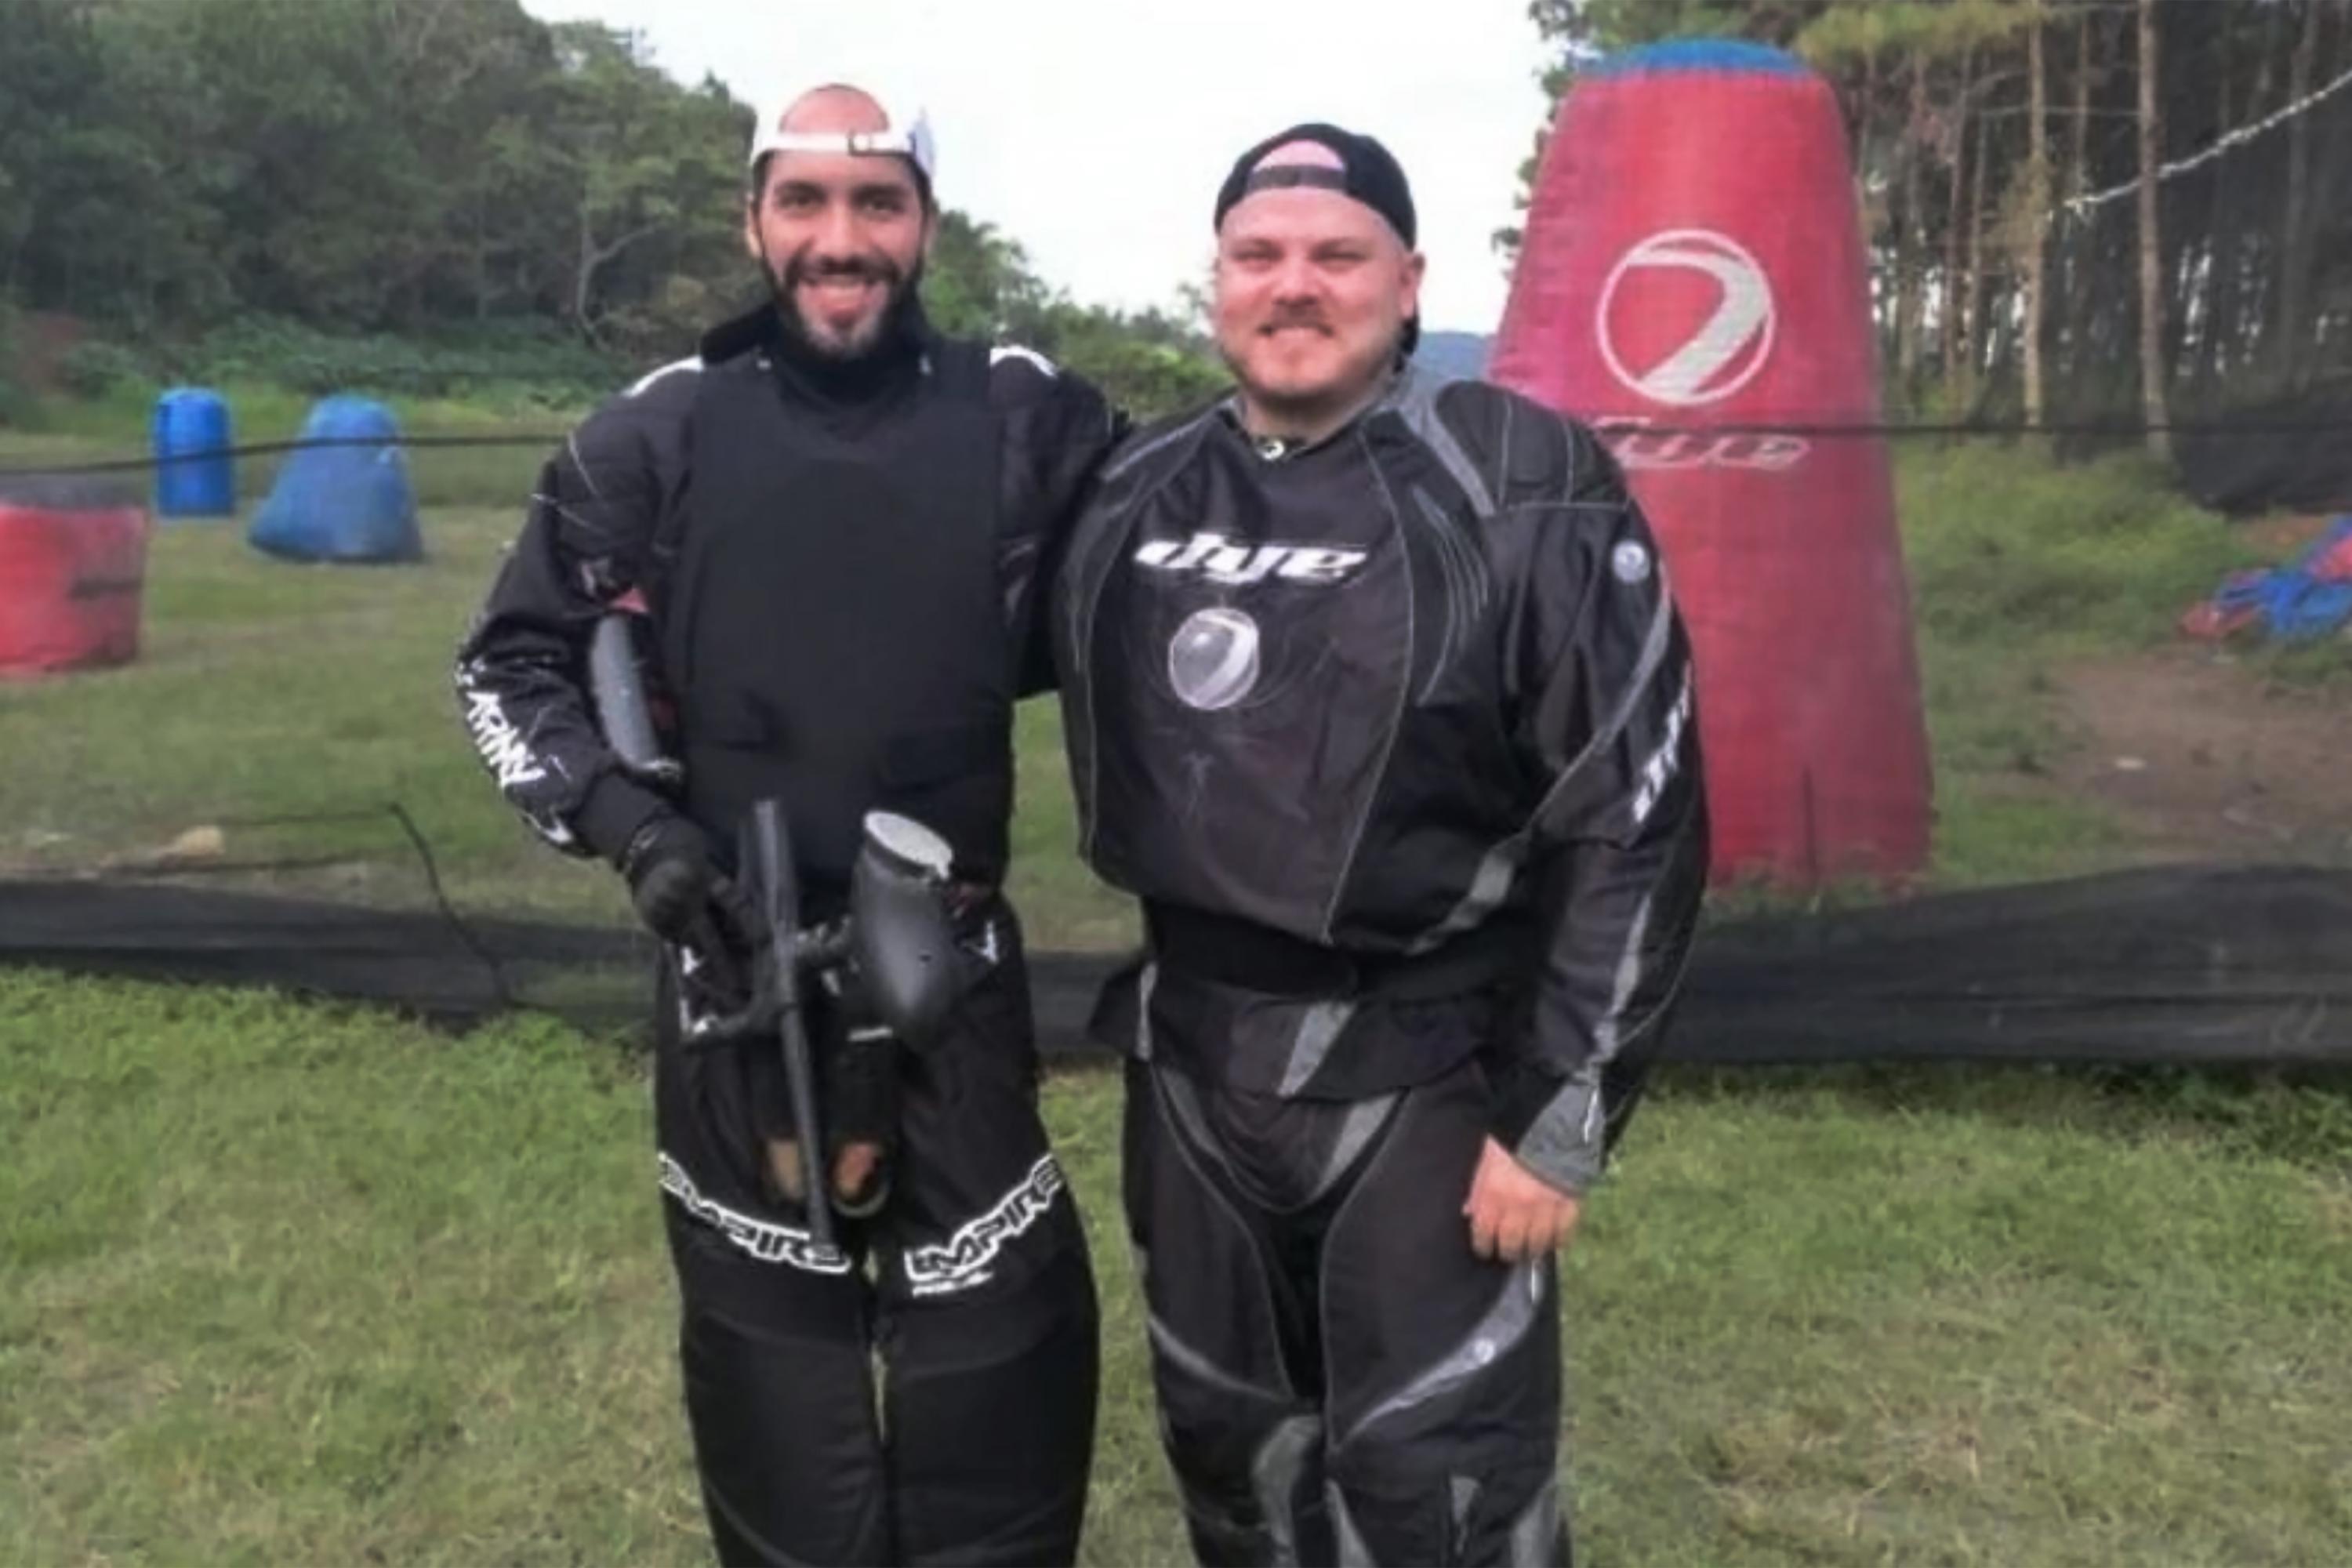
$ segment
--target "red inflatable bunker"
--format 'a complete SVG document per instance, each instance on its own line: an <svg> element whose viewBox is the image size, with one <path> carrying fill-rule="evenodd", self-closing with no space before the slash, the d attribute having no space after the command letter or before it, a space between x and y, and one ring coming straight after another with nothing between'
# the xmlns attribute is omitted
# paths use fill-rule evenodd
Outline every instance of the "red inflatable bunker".
<svg viewBox="0 0 2352 1568"><path fill-rule="evenodd" d="M1538 178L1517 268L1488 374L1496 381L1603 426L1656 531L1694 638L1717 879L1757 878L1805 888L1850 878L1895 881L1924 866L1929 846L1930 784L1908 605L1885 443L1878 436L1823 434L1818 426L1876 426L1880 416L1864 261L1843 131L1829 88L1791 57L1753 45L1700 40L1637 48L1584 71L1563 104Z"/></svg>
<svg viewBox="0 0 2352 1568"><path fill-rule="evenodd" d="M148 523L143 509L116 495L77 488L47 486L0 490L0 678L19 677L129 662L137 654Z"/></svg>

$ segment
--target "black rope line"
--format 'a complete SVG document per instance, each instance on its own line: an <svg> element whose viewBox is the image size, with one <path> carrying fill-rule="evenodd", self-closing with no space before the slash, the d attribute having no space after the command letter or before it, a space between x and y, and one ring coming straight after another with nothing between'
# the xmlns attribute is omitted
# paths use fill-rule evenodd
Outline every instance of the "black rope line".
<svg viewBox="0 0 2352 1568"><path fill-rule="evenodd" d="M383 808L396 819L419 858L431 894L443 915L464 944L484 963L490 974L493 994L502 1007L512 1008L518 1004L506 982L503 965L459 915L446 896L427 839L399 802L385 802Z"/></svg>
<svg viewBox="0 0 2352 1568"><path fill-rule="evenodd" d="M395 820L418 859L434 903L446 924L488 971L492 993L500 1007L512 1009L521 1005L509 986L503 963L458 912L447 896L428 839L401 803L393 800L373 807L213 819L215 825L226 828L250 828L320 823L373 821L388 814ZM352 857L327 857L251 863L251 868L294 868L347 863ZM173 873L190 868L164 868Z"/></svg>
<svg viewBox="0 0 2352 1568"><path fill-rule="evenodd" d="M0 468L0 478L64 477L134 471L194 462L278 454L313 448L394 447L425 448L524 447L545 448L563 442L563 434L513 434L499 435L306 437L278 441L246 443L155 456L103 459L80 463Z"/></svg>
<svg viewBox="0 0 2352 1568"><path fill-rule="evenodd" d="M2155 433L2193 437L2352 434L2352 415L2305 419L2103 420L1857 422L1748 421L1695 424L1653 422L1641 416L1580 416L1603 435L1636 434L1647 437L1787 437L1809 438L2005 437L2038 437L2134 438ZM141 471L182 464L281 454L312 448L397 447L421 449L529 447L546 449L563 443L563 434L530 434L373 437L317 437L244 444L168 454L55 464L0 466L0 480L74 477Z"/></svg>

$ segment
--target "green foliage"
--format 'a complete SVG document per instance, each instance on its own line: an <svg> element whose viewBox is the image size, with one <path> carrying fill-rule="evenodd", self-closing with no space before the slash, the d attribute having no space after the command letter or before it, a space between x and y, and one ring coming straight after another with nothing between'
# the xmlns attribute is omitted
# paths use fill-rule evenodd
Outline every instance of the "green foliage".
<svg viewBox="0 0 2352 1568"><path fill-rule="evenodd" d="M1927 634L1944 642L1994 644L2009 651L2149 647L2172 636L2179 616L2230 570L2260 559L2240 531L2171 491L2161 470L2138 455L2117 455L2072 468L2058 467L2028 447L1978 440L1936 450L1908 449L1900 459L1905 542L1918 622Z"/></svg>
<svg viewBox="0 0 2352 1568"><path fill-rule="evenodd" d="M261 310L328 330L411 330L425 322L551 317L631 349L675 332L676 280L737 280L743 266L732 244L745 112L718 87L681 88L643 59L634 41L585 23L548 27L509 0L420 6L404 0L182 0L164 5L0 0L0 289L30 304L147 331Z"/></svg>
<svg viewBox="0 0 2352 1568"><path fill-rule="evenodd" d="M951 335L1003 340L1050 306L1049 289L1034 273L1024 247L991 225L952 209L942 210L925 270L923 290L927 311L934 325Z"/></svg>
<svg viewBox="0 0 2352 1568"><path fill-rule="evenodd" d="M562 198L563 221L574 241L566 306L574 323L592 339L642 350L674 345L709 321L708 294L744 274L740 241L742 149L748 142L751 116L715 82L684 91L641 58L635 43L591 24L570 24L552 30L561 72L552 86L551 122L529 129L530 144L517 151L537 184L546 183ZM680 276L702 287L680 290L665 286Z"/></svg>
<svg viewBox="0 0 2352 1568"><path fill-rule="evenodd" d="M28 397L27 390L21 384L18 341L21 329L16 310L5 295L0 295L0 427L14 424L21 420ZM5 200L5 184L0 184L0 203Z"/></svg>
<svg viewBox="0 0 2352 1568"><path fill-rule="evenodd" d="M89 338L75 344L59 357L56 374L62 388L74 395L93 399L104 398L121 387L149 379L152 372L142 355L120 343Z"/></svg>
<svg viewBox="0 0 2352 1568"><path fill-rule="evenodd" d="M1156 418L1201 403L1226 388L1231 380L1206 341L1164 317L1152 313L1138 316L1061 303L1038 321L1035 342L1072 369L1101 386L1115 404L1140 420Z"/></svg>
<svg viewBox="0 0 2352 1568"><path fill-rule="evenodd" d="M629 374L632 363L545 325L526 321L494 322L459 336L427 338L331 333L286 319L247 317L208 333L180 353L159 356L173 378L185 381L242 381L276 384L316 396L348 391L435 397L466 394L492 397L499 387L532 389L577 403L601 397Z"/></svg>
<svg viewBox="0 0 2352 1568"><path fill-rule="evenodd" d="M987 224L945 211L926 272L925 299L931 320L943 331L1021 344L1047 355L1103 388L1114 403L1139 419L1153 418L1201 402L1227 385L1227 377L1206 338L1189 323L1158 310L1134 314L1076 304L1034 276L1024 248Z"/></svg>
<svg viewBox="0 0 2352 1568"><path fill-rule="evenodd" d="M460 399L469 410L503 413L583 408L643 371L643 362L596 349L551 322L498 321L462 333L406 336L326 331L289 318L249 315L188 340L86 337L59 358L57 372L61 389L83 405L52 402L36 411L48 427L138 441L149 400L168 384L202 384L235 389L239 429L274 426L289 408L295 424L310 400L339 393L359 393L406 403ZM457 423L476 423L452 408Z"/></svg>

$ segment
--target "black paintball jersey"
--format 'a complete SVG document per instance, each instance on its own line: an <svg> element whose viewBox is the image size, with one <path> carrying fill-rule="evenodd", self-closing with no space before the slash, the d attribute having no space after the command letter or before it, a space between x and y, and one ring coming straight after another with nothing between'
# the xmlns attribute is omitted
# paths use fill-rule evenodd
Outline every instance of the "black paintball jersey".
<svg viewBox="0 0 2352 1568"><path fill-rule="evenodd" d="M1241 1088L1286 1096L1354 1100L1433 1079L1480 1051L1496 1080L1496 1135L1550 1181L1580 1190L1598 1175L1611 1118L1631 1096L1679 981L1705 888L1706 834L1688 644L1652 535L1614 461L1587 428L1501 388L1405 371L1378 403L1333 436L1303 447L1253 440L1227 405L1139 432L1112 458L1072 539L1055 599L1053 629L1085 855L1101 877L1142 898L1154 942L1128 1008L1108 1008L1129 1048ZM1494 1002L1476 1027L1431 1026L1432 1003L1476 994Z"/></svg>
<svg viewBox="0 0 2352 1568"><path fill-rule="evenodd" d="M706 336L700 356L655 372L594 412L545 466L525 524L459 654L456 680L469 732L504 794L541 835L564 850L616 858L651 816L675 803L704 826L723 857L751 799L774 795L785 800L808 892L823 900L845 884L863 811L880 805L923 818L950 839L961 877L994 882L1003 873L1012 789L1011 700L1051 677L1037 624L1045 568L1119 427L1100 394L1032 352L938 338L919 321L868 361L833 367L793 353L764 308ZM672 693L686 785L672 803L625 774L598 730L586 679L586 652L598 619L634 589L652 600L661 678Z"/></svg>

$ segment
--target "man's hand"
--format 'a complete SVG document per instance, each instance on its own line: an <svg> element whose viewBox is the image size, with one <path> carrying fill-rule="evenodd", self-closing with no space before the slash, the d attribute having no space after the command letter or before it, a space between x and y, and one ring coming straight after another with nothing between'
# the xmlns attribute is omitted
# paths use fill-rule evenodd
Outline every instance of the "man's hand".
<svg viewBox="0 0 2352 1568"><path fill-rule="evenodd" d="M1580 1217L1581 1199L1562 1192L1538 1178L1491 1137L1486 1140L1463 1212L1470 1222L1472 1248L1481 1258L1514 1263L1549 1253L1568 1244Z"/></svg>
<svg viewBox="0 0 2352 1568"><path fill-rule="evenodd" d="M634 837L621 864L638 917L654 933L675 944L693 934L696 922L707 914L713 893L719 888L719 876L702 831L682 816L666 812L651 819Z"/></svg>

